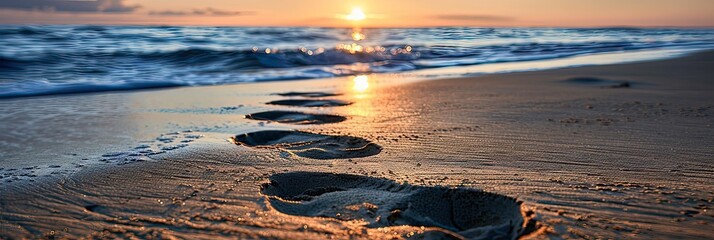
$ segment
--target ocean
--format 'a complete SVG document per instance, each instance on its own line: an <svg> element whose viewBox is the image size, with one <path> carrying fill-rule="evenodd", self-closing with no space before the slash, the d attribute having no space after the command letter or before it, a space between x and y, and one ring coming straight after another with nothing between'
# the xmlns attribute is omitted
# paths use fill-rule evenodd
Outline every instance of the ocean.
<svg viewBox="0 0 714 240"><path fill-rule="evenodd" d="M250 82L323 78L378 73L400 73L423 69L556 59L585 55L661 49L706 49L714 47L714 29L565 28L400 28L388 29L310 28L185 27L162 26L0 26L0 98L9 98L68 93L76 93L168 87L232 84Z"/></svg>

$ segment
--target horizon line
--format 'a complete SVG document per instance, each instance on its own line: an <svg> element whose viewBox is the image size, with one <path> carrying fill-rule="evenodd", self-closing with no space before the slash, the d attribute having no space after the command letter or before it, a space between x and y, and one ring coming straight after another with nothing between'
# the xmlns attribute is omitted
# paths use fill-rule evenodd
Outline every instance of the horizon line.
<svg viewBox="0 0 714 240"><path fill-rule="evenodd" d="M198 24L194 25L186 24L175 24L143 23L136 24L128 23L83 23L79 24L61 23L0 23L0 26L116 26L139 27L143 26L148 27L233 27L256 28L323 28L346 29L357 27L363 29L413 29L436 28L492 28L496 29L517 28L550 28L573 29L614 29L621 28L644 29L665 29L669 28L700 29L714 29L714 25L708 26L693 26L671 25L656 25L652 26L630 25L603 25L581 26L547 25L535 25L491 26L485 25L481 26L475 25L448 25L426 26L369 26L365 27L355 26L332 26L326 25L322 26L298 25L245 25L237 24L233 25L209 24Z"/></svg>

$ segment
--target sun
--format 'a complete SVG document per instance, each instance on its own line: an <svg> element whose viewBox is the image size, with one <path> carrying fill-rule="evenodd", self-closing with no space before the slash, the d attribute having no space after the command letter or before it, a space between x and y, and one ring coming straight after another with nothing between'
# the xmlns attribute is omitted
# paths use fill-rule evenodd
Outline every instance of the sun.
<svg viewBox="0 0 714 240"><path fill-rule="evenodd" d="M362 9L358 7L354 7L356 8L353 8L351 13L345 17L347 20L354 21L361 21L367 18L366 14L362 11Z"/></svg>

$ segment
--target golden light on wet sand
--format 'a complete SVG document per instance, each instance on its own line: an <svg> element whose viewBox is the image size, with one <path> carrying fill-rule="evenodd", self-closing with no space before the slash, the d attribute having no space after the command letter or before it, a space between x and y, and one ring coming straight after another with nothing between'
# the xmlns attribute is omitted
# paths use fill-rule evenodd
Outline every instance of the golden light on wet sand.
<svg viewBox="0 0 714 240"><path fill-rule="evenodd" d="M366 91L369 87L369 80L368 76L364 75L358 75L353 78L353 90L356 92L361 93Z"/></svg>

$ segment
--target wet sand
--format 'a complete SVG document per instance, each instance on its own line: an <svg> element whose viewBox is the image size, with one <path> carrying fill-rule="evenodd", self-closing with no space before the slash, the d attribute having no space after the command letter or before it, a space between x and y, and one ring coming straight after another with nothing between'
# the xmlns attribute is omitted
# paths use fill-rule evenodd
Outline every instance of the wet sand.
<svg viewBox="0 0 714 240"><path fill-rule="evenodd" d="M714 53L709 52L678 59L617 65L585 67L395 84L383 76L369 76L369 87L352 85L351 79L250 84L232 86L189 88L137 93L99 94L89 98L114 100L130 113L92 125L88 133L100 128L124 138L153 138L149 141L123 147L132 150L114 153L108 151L94 164L59 166L74 170L42 177L39 168L56 169L49 166L27 169L1 169L0 238L34 238L40 236L106 238L151 237L205 239L228 238L342 239L427 238L480 239L525 237L530 238L710 238L714 203L714 127ZM322 124L297 124L281 121L246 119L243 115L270 111L300 112L312 120L317 113L346 117L345 121ZM58 96L14 101L16 105L63 100L70 102L78 96ZM121 133L138 125L151 130L136 136L126 136ZM174 128L162 127L170 123L193 131L157 133ZM312 92L308 95L275 95L292 91ZM23 171L39 176L21 176ZM273 105L277 101L291 106ZM93 107L106 102L95 101Z"/></svg>

